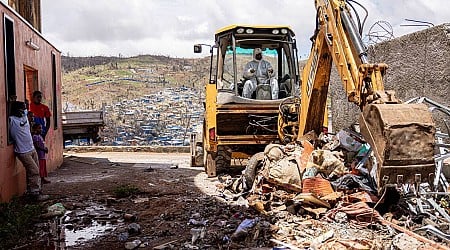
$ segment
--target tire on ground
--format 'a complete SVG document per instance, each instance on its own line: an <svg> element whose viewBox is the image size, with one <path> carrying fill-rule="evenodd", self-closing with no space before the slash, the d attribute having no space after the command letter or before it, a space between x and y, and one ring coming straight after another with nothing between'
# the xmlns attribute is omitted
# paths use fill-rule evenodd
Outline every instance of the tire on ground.
<svg viewBox="0 0 450 250"><path fill-rule="evenodd" d="M244 185L245 190L249 190L252 188L254 180L255 180L257 170L261 167L262 162L264 158L264 152L259 152L251 157L244 171L243 176L245 187Z"/></svg>
<svg viewBox="0 0 450 250"><path fill-rule="evenodd" d="M224 173L230 168L231 164L231 156L232 152L230 148L225 146L218 146L218 150L217 155L215 159L216 165L216 170L217 174Z"/></svg>

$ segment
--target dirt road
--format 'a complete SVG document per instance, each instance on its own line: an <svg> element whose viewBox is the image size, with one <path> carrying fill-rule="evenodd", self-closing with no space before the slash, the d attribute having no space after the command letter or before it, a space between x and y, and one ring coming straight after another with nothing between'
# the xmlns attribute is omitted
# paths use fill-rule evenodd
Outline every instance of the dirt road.
<svg viewBox="0 0 450 250"><path fill-rule="evenodd" d="M293 249L307 249L315 244L322 245L316 249L326 249L337 244L342 247L357 244L363 249L412 249L403 246L422 248L433 247L419 242L404 234L397 234L387 227L376 224L369 226L360 222L350 223L350 219L345 216L338 220L317 219L320 209L308 209L298 204L280 200L285 194L280 190L274 190L263 195L271 197L271 214L267 213L263 205L248 206L249 200L229 192L224 187L226 182L219 182L218 178L208 178L201 168L189 168L190 154L178 153L174 154L126 152L92 152L90 153L66 153L62 166L48 175L51 183L44 186L44 193L50 195L50 200L38 203L44 210L42 214L21 238L8 243L6 249L188 249L271 249L292 238L305 248L290 248ZM368 209L359 207L351 210L353 212ZM237 229L244 226L244 230Z"/></svg>
<svg viewBox="0 0 450 250"><path fill-rule="evenodd" d="M217 178L208 178L201 168L189 168L189 154L183 154L98 152L88 153L65 154L63 166L48 175L51 183L44 186L44 193L49 194L51 199L43 204L47 207L61 203L67 211L64 216L54 217L50 215L44 217L36 230L39 235L29 236L22 248L54 246L58 248L81 249L132 249L134 243L147 250L171 241L169 247L175 249L217 249L225 245L230 245L228 239L242 219L254 217L253 213L244 207L227 205L219 200L216 186L220 184ZM256 239L253 243L235 244L235 248L264 245Z"/></svg>

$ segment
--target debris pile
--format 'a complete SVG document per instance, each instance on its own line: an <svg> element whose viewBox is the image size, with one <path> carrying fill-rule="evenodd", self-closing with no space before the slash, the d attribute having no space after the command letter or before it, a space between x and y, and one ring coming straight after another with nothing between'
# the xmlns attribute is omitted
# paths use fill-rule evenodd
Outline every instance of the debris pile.
<svg viewBox="0 0 450 250"><path fill-rule="evenodd" d="M230 176L221 178L224 182L223 196L231 203L246 205L255 209L265 218L271 218L272 242L288 249L302 249L311 247L315 249L381 249L387 246L397 249L423 248L448 249L450 242L450 190L444 174L444 159L449 158L449 144L442 142L449 139L449 135L438 131L436 144L438 153L435 157L437 167L435 177L429 179L429 183L400 183L380 188L374 177L374 167L377 163L370 146L359 133L357 125L340 131L334 135L323 134L316 136L312 133L306 135L300 144L269 144L263 152L252 156L241 176L234 178ZM450 117L449 109L440 106L440 110L447 111ZM243 240L231 238L232 241ZM258 237L252 234L248 237Z"/></svg>
<svg viewBox="0 0 450 250"><path fill-rule="evenodd" d="M380 190L374 182L370 169L375 160L371 149L362 139L355 127L346 129L334 135L307 135L300 145L268 145L265 151L255 155L249 160L245 169L240 176L223 175L218 178L208 178L200 169L190 168L184 159L167 164L168 158L155 159L148 164L141 163L130 166L126 164L99 160L100 156L90 160L67 157L66 166L52 173L54 181L46 187L54 198L42 218L57 224L40 223L37 238L42 239L42 231L50 229L53 234L47 239L67 246L102 249L136 248L155 249L348 249L449 249L450 239L450 194L447 180L450 175L449 129L444 126L436 134L436 173L429 183L410 183ZM140 184L141 192L122 198L115 198L107 191L123 182ZM97 237L87 238L94 234L87 229L95 229ZM442 107L434 110L449 110ZM68 169L77 169L74 173Z"/></svg>

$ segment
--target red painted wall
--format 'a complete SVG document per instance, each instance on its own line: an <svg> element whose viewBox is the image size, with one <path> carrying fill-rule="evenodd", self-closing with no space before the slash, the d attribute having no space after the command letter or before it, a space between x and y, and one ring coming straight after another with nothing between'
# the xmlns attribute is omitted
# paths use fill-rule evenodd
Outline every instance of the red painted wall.
<svg viewBox="0 0 450 250"><path fill-rule="evenodd" d="M53 171L61 165L63 161L63 139L61 119L61 112L62 108L61 99L61 53L51 44L37 31L15 12L1 1L0 3L0 23L1 27L0 38L1 47L0 52L0 202L9 201L13 196L23 194L26 190L25 170L13 153L13 145L8 144L6 87L5 75L4 24L5 16L13 20L15 61L15 76L17 100L24 101L27 92L24 88L24 72L25 68L31 68L37 71L37 90L43 91L43 101L49 108L53 114L57 109L57 127L54 126L54 118L52 115L50 128L46 139L46 143L49 150L47 162L47 167L49 172ZM53 93L52 74L52 54L54 54L56 59L56 94ZM38 51L26 45L26 41L30 40L39 47ZM56 98L58 104L54 105L52 98Z"/></svg>

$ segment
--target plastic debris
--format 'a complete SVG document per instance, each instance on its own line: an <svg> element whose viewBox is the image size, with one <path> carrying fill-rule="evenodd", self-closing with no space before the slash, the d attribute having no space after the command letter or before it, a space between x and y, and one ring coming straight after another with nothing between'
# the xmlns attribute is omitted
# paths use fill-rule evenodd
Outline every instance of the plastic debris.
<svg viewBox="0 0 450 250"><path fill-rule="evenodd" d="M188 221L188 225L201 226L206 226L206 225L208 222L208 220L201 220L191 219Z"/></svg>
<svg viewBox="0 0 450 250"><path fill-rule="evenodd" d="M65 214L66 210L62 203L55 203L47 208L47 213L43 214L42 215L43 218L49 218L58 216L62 216Z"/></svg>
<svg viewBox="0 0 450 250"><path fill-rule="evenodd" d="M231 239L235 241L239 241L245 239L246 235L247 237L248 231L249 229L254 227L259 221L259 217L252 219L246 219L241 222L233 234L232 233Z"/></svg>
<svg viewBox="0 0 450 250"><path fill-rule="evenodd" d="M193 244L199 239L203 239L205 235L205 231L206 233L205 227L201 227L203 228L192 228L190 231L192 236L191 240L191 244Z"/></svg>

